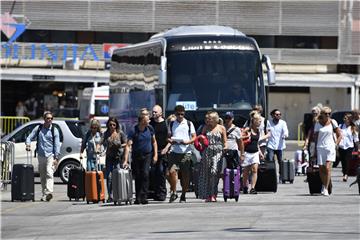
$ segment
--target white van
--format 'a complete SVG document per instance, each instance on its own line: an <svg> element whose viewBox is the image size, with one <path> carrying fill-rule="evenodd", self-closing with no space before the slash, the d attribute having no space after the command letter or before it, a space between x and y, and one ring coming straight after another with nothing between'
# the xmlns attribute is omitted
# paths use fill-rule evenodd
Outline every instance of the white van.
<svg viewBox="0 0 360 240"><path fill-rule="evenodd" d="M80 98L79 105L80 112L79 116L80 120L84 120L87 121L93 118L99 120L102 126L105 126L108 119L109 107L109 86L101 86L99 87L95 87L85 88Z"/></svg>

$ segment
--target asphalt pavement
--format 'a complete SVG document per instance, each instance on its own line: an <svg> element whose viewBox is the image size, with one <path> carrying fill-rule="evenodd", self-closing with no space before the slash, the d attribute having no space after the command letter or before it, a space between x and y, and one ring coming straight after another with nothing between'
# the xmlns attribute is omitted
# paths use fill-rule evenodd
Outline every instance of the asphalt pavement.
<svg viewBox="0 0 360 240"><path fill-rule="evenodd" d="M1 239L156 239L287 239L360 239L360 199L357 186L349 187L350 182L354 181L356 177L350 177L347 183L342 181L341 168L333 168L333 194L329 197L318 195L310 195L304 176L296 176L293 184L279 184L277 193L260 193L256 195L241 195L238 202L232 199L225 203L222 197L221 190L222 186L220 181L218 203L206 203L202 200L196 199L193 192L187 193L187 203L174 203L150 201L149 205L125 205L115 206L110 203L91 204L81 201L69 201L66 195L66 186L56 179L54 199L49 202L40 202L40 185L37 178L35 188L36 202L11 202L10 185L7 190L1 192ZM297 146L293 143L285 153L286 158L291 158Z"/></svg>

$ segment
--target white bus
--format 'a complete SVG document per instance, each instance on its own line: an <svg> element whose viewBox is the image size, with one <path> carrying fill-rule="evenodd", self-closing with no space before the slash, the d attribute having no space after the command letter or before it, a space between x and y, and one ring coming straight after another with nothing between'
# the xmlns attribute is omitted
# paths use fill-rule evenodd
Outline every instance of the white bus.
<svg viewBox="0 0 360 240"><path fill-rule="evenodd" d="M80 120L84 120L87 121L93 118L99 120L102 126L105 126L108 119L109 107L109 86L99 86L101 87L96 87L84 88L81 98L79 102L80 106L79 105L80 111Z"/></svg>
<svg viewBox="0 0 360 240"><path fill-rule="evenodd" d="M256 41L237 30L229 27L217 26L181 26L152 36L148 41L115 50L112 56L110 75L110 115L115 117L128 128L136 122L139 109L145 107L150 108L155 104L160 104L163 108L166 115L172 113L175 105L181 104L185 106L187 119L192 120L196 127L204 122L205 113L210 110L217 110L222 117L227 111L233 111L235 116L235 123L240 127L248 118L253 105L258 104L263 106L264 114L267 114L267 94L265 90L265 82L263 78L263 63L266 68L268 84L275 84L275 74L269 58L261 53Z"/></svg>

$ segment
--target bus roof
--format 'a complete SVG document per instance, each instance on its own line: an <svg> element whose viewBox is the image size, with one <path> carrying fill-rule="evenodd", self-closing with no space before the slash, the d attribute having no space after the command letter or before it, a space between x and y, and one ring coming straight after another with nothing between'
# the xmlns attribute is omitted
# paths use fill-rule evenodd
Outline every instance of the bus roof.
<svg viewBox="0 0 360 240"><path fill-rule="evenodd" d="M202 25L200 26L182 26L174 28L171 29L163 32L158 33L154 35L150 38L152 40L160 38L174 37L181 36L202 36L206 35L227 36L245 36L245 34L237 30L230 27L221 26L215 25Z"/></svg>

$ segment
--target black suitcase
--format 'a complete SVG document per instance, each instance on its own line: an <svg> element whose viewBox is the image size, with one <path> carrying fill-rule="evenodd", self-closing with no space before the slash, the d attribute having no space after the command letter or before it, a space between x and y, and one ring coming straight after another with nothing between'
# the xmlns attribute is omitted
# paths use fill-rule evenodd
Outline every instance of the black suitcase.
<svg viewBox="0 0 360 240"><path fill-rule="evenodd" d="M320 194L321 192L322 184L318 167L310 166L307 169L307 180L309 188L310 193L311 195L316 194ZM332 183L330 179L329 189L328 187L328 193L331 194L332 190Z"/></svg>
<svg viewBox="0 0 360 240"><path fill-rule="evenodd" d="M74 199L77 201L82 198L84 202L85 198L85 169L81 166L69 170L69 179L67 185L67 195L70 201L72 200L70 199Z"/></svg>
<svg viewBox="0 0 360 240"><path fill-rule="evenodd" d="M275 161L263 161L259 164L258 169L258 176L255 188L257 192L277 192L277 178Z"/></svg>
<svg viewBox="0 0 360 240"><path fill-rule="evenodd" d="M19 200L20 201L26 201L30 200L35 201L34 186L34 168L32 164L31 163L31 152L27 151L27 159L28 163L26 164L13 164L11 181L11 201Z"/></svg>

